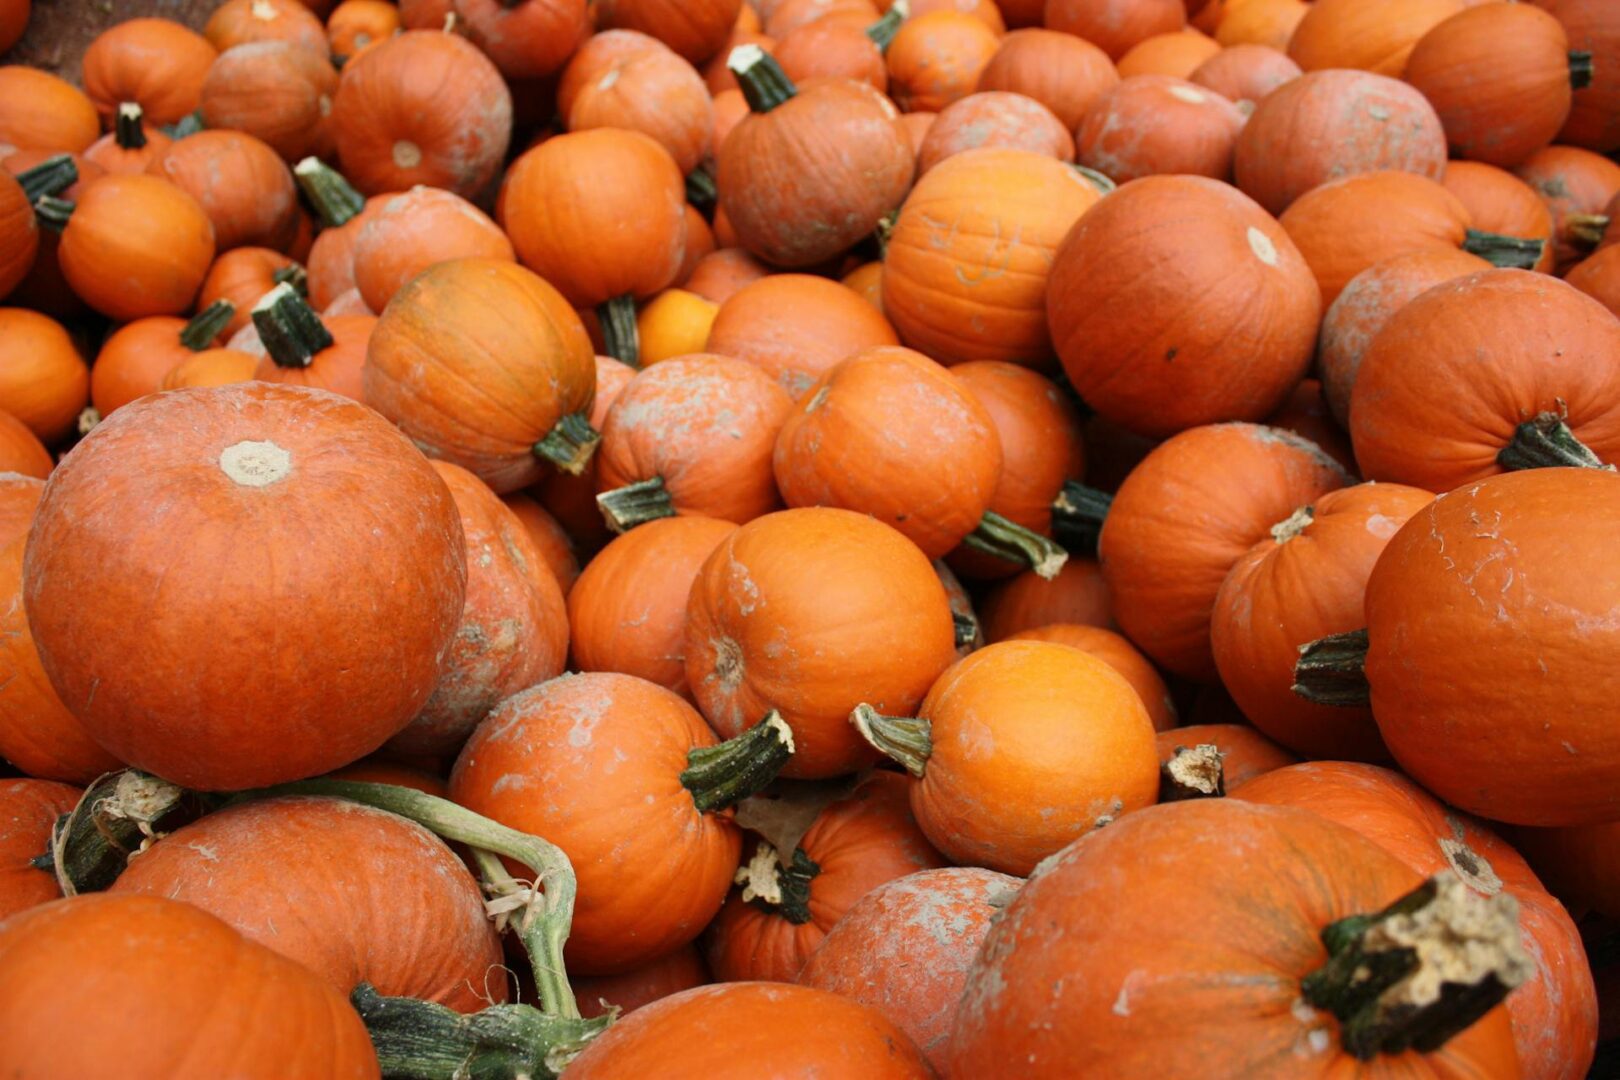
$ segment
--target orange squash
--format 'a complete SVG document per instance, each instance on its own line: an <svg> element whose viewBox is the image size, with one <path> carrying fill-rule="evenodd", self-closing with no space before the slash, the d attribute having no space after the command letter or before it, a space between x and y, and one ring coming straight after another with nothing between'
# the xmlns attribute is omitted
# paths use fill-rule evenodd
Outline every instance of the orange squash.
<svg viewBox="0 0 1620 1080"><path fill-rule="evenodd" d="M1236 103L1248 102L1257 103L1277 88L1299 77L1302 73L1297 65L1283 52L1265 45L1241 44L1225 48L1204 62L1187 77L1190 82L1211 90Z"/></svg>
<svg viewBox="0 0 1620 1080"><path fill-rule="evenodd" d="M52 830L59 816L72 810L83 793L79 788L47 780L25 779L0 780L0 923L16 913L61 897L61 891L52 873L33 865L32 860L49 849Z"/></svg>
<svg viewBox="0 0 1620 1080"><path fill-rule="evenodd" d="M326 32L331 53L337 61L345 63L366 49L399 33L401 26L397 7L386 0L344 0L334 7L326 21Z"/></svg>
<svg viewBox="0 0 1620 1080"><path fill-rule="evenodd" d="M150 162L163 153L173 140L156 126L149 126L139 105L127 102L119 105L114 123L114 130L103 136L84 151L84 159L100 167L106 173L145 173Z"/></svg>
<svg viewBox="0 0 1620 1080"><path fill-rule="evenodd" d="M1165 682L1151 663L1120 634L1102 627L1068 623L1057 623L1008 635L1004 640L1045 642L1076 648L1103 661L1129 682L1140 698L1156 731L1161 733L1176 727L1177 711Z"/></svg>
<svg viewBox="0 0 1620 1080"><path fill-rule="evenodd" d="M165 374L193 354L214 347L224 332L223 328L236 309L229 301L211 301L190 321L170 316L156 316L135 320L112 333L103 344L90 373L90 399L99 417L103 418L132 401L158 390Z"/></svg>
<svg viewBox="0 0 1620 1080"><path fill-rule="evenodd" d="M0 308L0 408L25 424L41 442L54 445L74 430L78 417L89 399L90 375L69 334L61 325L46 316L22 308Z"/></svg>
<svg viewBox="0 0 1620 1080"><path fill-rule="evenodd" d="M587 1018L604 1015L615 1008L621 1017L649 1004L688 989L709 984L711 980L700 952L689 944L647 965L618 975L570 977L570 982L577 999L581 1015Z"/></svg>
<svg viewBox="0 0 1620 1080"><path fill-rule="evenodd" d="M104 120L111 121L122 102L139 104L149 122L155 125L173 124L199 109L202 83L217 54L216 47L189 27L168 19L134 18L105 29L90 43L83 56L82 77L86 93Z"/></svg>
<svg viewBox="0 0 1620 1080"><path fill-rule="evenodd" d="M1465 0L1315 0L1296 27L1287 45L1288 54L1307 72L1330 68L1354 69L1400 78L1409 56L1418 41L1432 28L1465 8Z"/></svg>
<svg viewBox="0 0 1620 1080"><path fill-rule="evenodd" d="M160 390L219 387L253 380L260 358L249 352L228 348L208 348L189 354L164 374L159 384Z"/></svg>
<svg viewBox="0 0 1620 1080"><path fill-rule="evenodd" d="M1124 79L1092 104L1076 134L1076 161L1120 183L1155 174L1200 175L1223 181L1231 176L1234 148L1246 117L1234 104L1219 95L1181 79L1162 75L1141 75Z"/></svg>
<svg viewBox="0 0 1620 1080"><path fill-rule="evenodd" d="M1214 32L1217 42L1226 48L1246 44L1256 44L1278 49L1287 49L1295 31L1310 9L1306 0L1228 0Z"/></svg>
<svg viewBox="0 0 1620 1080"><path fill-rule="evenodd" d="M478 208L451 192L417 186L404 193L385 197L360 225L353 242L354 280L368 308L380 312L405 283L436 263L462 258L476 258L512 261L515 257L512 244L501 230Z"/></svg>
<svg viewBox="0 0 1620 1080"><path fill-rule="evenodd" d="M8 412L0 411L0 471L41 479L46 478L54 467L54 460L38 437L21 421Z"/></svg>
<svg viewBox="0 0 1620 1080"><path fill-rule="evenodd" d="M1544 241L1544 251L1534 270L1552 272L1557 252L1551 211L1531 186L1503 169L1477 161L1453 161L1448 164L1441 182L1464 206L1475 229L1498 234Z"/></svg>
<svg viewBox="0 0 1620 1080"><path fill-rule="evenodd" d="M1161 765L1168 763L1179 749L1214 744L1221 753L1224 785L1228 793L1257 776L1299 762L1297 756L1272 742L1253 728L1246 725L1219 723L1202 723L1159 732L1156 738Z"/></svg>
<svg viewBox="0 0 1620 1080"><path fill-rule="evenodd" d="M101 124L94 105L81 90L59 77L38 69L19 65L0 66L0 144L23 150L38 150L52 152L82 153L101 135Z"/></svg>
<svg viewBox="0 0 1620 1080"><path fill-rule="evenodd" d="M1536 6L1553 14L1565 28L1571 50L1589 53L1593 59L1592 82L1576 91L1569 116L1558 138L1559 142L1600 152L1610 152L1620 147L1620 67L1620 28L1616 28L1611 9L1601 0L1533 0Z"/></svg>
<svg viewBox="0 0 1620 1080"><path fill-rule="evenodd" d="M1048 580L1030 570L994 585L985 591L977 607L986 640L992 642L1005 640L1020 632L1056 623L1075 623L1106 628L1114 625L1106 586L1098 563L1091 559L1071 557L1054 578Z"/></svg>
<svg viewBox="0 0 1620 1080"><path fill-rule="evenodd" d="M1599 214L1620 191L1620 165L1598 154L1575 147L1554 145L1538 151L1514 170L1515 174L1531 186L1546 203L1552 215L1557 246L1556 265L1561 272L1579 260L1589 247L1570 226L1575 215Z"/></svg>
<svg viewBox="0 0 1620 1080"><path fill-rule="evenodd" d="M752 14L752 7L739 0L602 0L596 6L596 19L603 28L623 28L642 31L657 38L691 63L699 64L722 52L733 29L746 14Z"/></svg>
<svg viewBox="0 0 1620 1080"><path fill-rule="evenodd" d="M289 163L310 155L331 156L333 129L330 117L339 87L338 76L325 55L285 41L265 40L229 48L214 61L202 85L200 110L207 128L242 131L262 141Z"/></svg>
<svg viewBox="0 0 1620 1080"><path fill-rule="evenodd" d="M1095 44L1117 62L1136 44L1154 35L1179 31L1185 26L1187 13L1182 0L1046 0L1044 24L1048 29L1075 35Z"/></svg>
<svg viewBox="0 0 1620 1080"><path fill-rule="evenodd" d="M794 274L776 274L745 281L722 301L709 335L707 350L753 363L777 380L795 400L802 398L821 377L846 358L867 349L900 344L892 325L854 290L824 278ZM754 267L745 263L740 271L727 276L734 282L743 273L752 274Z"/></svg>
<svg viewBox="0 0 1620 1080"><path fill-rule="evenodd" d="M824 78L841 78L865 82L880 92L887 92L888 73L883 49L900 22L892 17L866 26L860 18L841 13L832 13L793 29L769 50L790 80L797 84Z"/></svg>
<svg viewBox="0 0 1620 1080"><path fill-rule="evenodd" d="M281 41L320 55L326 54L327 42L323 26L317 17L298 0L225 0L209 17L204 33L210 44L221 53L241 44L265 41Z"/></svg>
<svg viewBox="0 0 1620 1080"><path fill-rule="evenodd" d="M998 91L987 91L968 95L945 107L930 126L918 151L918 174L924 174L945 159L968 150L983 148L1019 149L1066 162L1074 158L1074 141L1069 132L1046 107L1023 95Z"/></svg>
<svg viewBox="0 0 1620 1080"><path fill-rule="evenodd" d="M222 254L216 259L203 283L197 303L200 312L221 300L229 301L233 309L220 334L228 338L250 323L252 307L279 284L290 283L296 289L308 280L304 269L288 256L265 247L239 247Z"/></svg>
<svg viewBox="0 0 1620 1080"><path fill-rule="evenodd" d="M618 35L643 37L632 30L613 30L592 38L575 56L563 78L567 80L576 67L584 66L589 73L573 94L562 116L570 132L610 127L642 132L668 150L683 175L693 172L711 153L715 117L709 92L693 66L655 39L646 38L643 47L622 52L598 62L589 55L603 39Z"/></svg>
<svg viewBox="0 0 1620 1080"><path fill-rule="evenodd" d="M978 91L1007 91L1030 97L1049 108L1070 132L1076 129L1093 103L1119 81L1119 75L1107 54L1086 39L1053 30L1035 28L1016 30L1002 39L996 52L982 70L976 87Z"/></svg>
<svg viewBox="0 0 1620 1080"><path fill-rule="evenodd" d="M451 6L471 41L491 59L504 77L514 80L543 78L556 72L591 32L590 18L586 0L518 0L508 3L503 0L455 0Z"/></svg>
<svg viewBox="0 0 1620 1080"><path fill-rule="evenodd" d="M889 93L902 111L938 111L976 90L980 74L999 47L1000 34L975 16L955 9L943 9L905 19L884 53L889 75Z"/></svg>
<svg viewBox="0 0 1620 1080"><path fill-rule="evenodd" d="M259 246L284 251L291 245L298 227L299 209L293 175L272 147L252 135L235 131L202 131L175 142L154 156L146 171L175 183L201 205L214 227L217 247L222 253L241 246ZM251 308L254 297L240 307L244 313Z"/></svg>
<svg viewBox="0 0 1620 1080"><path fill-rule="evenodd" d="M1117 65L1120 76L1126 78L1142 75L1161 75L1185 80L1201 64L1222 51L1221 44L1197 30L1181 30L1156 35L1142 40L1120 57Z"/></svg>

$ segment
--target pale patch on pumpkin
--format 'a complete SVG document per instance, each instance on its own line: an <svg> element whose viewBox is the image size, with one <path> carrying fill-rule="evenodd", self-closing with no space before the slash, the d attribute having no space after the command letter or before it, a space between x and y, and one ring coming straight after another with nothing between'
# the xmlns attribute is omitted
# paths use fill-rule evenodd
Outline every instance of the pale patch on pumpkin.
<svg viewBox="0 0 1620 1080"><path fill-rule="evenodd" d="M265 0L255 0L250 6L250 15L257 20L268 22L273 21L278 17L278 13L272 4Z"/></svg>
<svg viewBox="0 0 1620 1080"><path fill-rule="evenodd" d="M292 458L289 452L273 442L248 440L234 444L222 451L218 460L221 470L236 483L243 486L260 488L269 486L285 478L292 470Z"/></svg>
<svg viewBox="0 0 1620 1080"><path fill-rule="evenodd" d="M1173 97L1183 102L1193 104L1203 104L1208 100L1206 95L1199 91L1190 87L1178 86L1173 86L1168 89L1168 93Z"/></svg>
<svg viewBox="0 0 1620 1080"><path fill-rule="evenodd" d="M396 166L403 168L414 168L420 165L422 158L422 152L419 146L408 140L399 140L394 143L392 150L392 158Z"/></svg>
<svg viewBox="0 0 1620 1080"><path fill-rule="evenodd" d="M1249 226L1246 235L1249 246L1256 256L1266 265L1274 267L1278 265L1278 254L1275 246L1268 236L1253 226Z"/></svg>

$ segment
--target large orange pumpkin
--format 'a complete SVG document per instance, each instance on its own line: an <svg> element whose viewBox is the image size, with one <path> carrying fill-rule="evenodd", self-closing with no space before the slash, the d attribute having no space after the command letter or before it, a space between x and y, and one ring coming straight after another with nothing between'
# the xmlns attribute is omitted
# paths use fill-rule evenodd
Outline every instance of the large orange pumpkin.
<svg viewBox="0 0 1620 1080"><path fill-rule="evenodd" d="M720 52L746 5L740 0L599 0L595 8L598 25L607 28L622 28L642 31L657 38L691 63L700 64Z"/></svg>
<svg viewBox="0 0 1620 1080"><path fill-rule="evenodd" d="M903 21L884 52L888 75L888 93L903 112L924 111L937 112L974 91L980 74L999 47L1000 32L966 11L948 8L915 15Z"/></svg>
<svg viewBox="0 0 1620 1080"><path fill-rule="evenodd" d="M355 283L369 309L380 313L404 284L436 263L462 258L513 260L513 245L495 223L473 204L450 192L418 186L404 193L385 197L358 228L353 247Z"/></svg>
<svg viewBox="0 0 1620 1080"><path fill-rule="evenodd" d="M586 69L562 115L570 132L608 127L637 131L655 140L670 153L683 175L691 173L711 154L715 115L709 92L693 66L656 40L630 30L613 30L592 38L575 56L563 78L568 80L577 66ZM640 48L620 51L597 62L589 55L601 41L619 35L644 39Z"/></svg>
<svg viewBox="0 0 1620 1080"><path fill-rule="evenodd" d="M81 153L101 135L101 124L94 105L83 92L62 78L38 69L21 65L0 66L0 145L8 145L18 150Z"/></svg>
<svg viewBox="0 0 1620 1080"><path fill-rule="evenodd" d="M1187 77L1190 82L1208 88L1234 102L1258 103L1274 90L1302 75L1298 65L1277 49L1258 44L1242 44L1227 47L1203 63Z"/></svg>
<svg viewBox="0 0 1620 1080"><path fill-rule="evenodd" d="M1069 132L1048 108L1023 95L1000 91L985 91L971 94L945 107L931 125L918 149L918 174L926 173L946 158L977 148L996 148L1026 150L1064 163L1074 158L1074 141Z"/></svg>

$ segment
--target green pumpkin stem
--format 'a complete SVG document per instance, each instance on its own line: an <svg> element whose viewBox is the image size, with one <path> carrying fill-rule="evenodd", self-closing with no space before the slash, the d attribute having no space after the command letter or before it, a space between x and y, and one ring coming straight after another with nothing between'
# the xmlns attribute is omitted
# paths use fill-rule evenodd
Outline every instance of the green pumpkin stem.
<svg viewBox="0 0 1620 1080"><path fill-rule="evenodd" d="M1370 703L1370 688L1364 670L1369 644L1368 630L1361 629L1324 637L1300 647L1300 655L1295 665L1293 692L1313 703L1339 707L1367 707Z"/></svg>
<svg viewBox="0 0 1620 1080"><path fill-rule="evenodd" d="M178 140L205 130L205 126L200 109L181 118L172 124L160 127L162 131L173 140Z"/></svg>
<svg viewBox="0 0 1620 1080"><path fill-rule="evenodd" d="M1106 195L1116 190L1118 184L1105 174L1095 169L1077 164L1072 164L1071 167L1095 187L1101 194Z"/></svg>
<svg viewBox="0 0 1620 1080"><path fill-rule="evenodd" d="M717 189L714 177L706 168L701 165L686 175L685 180L686 201L699 210L706 212L713 208L717 201Z"/></svg>
<svg viewBox="0 0 1620 1080"><path fill-rule="evenodd" d="M1564 220L1564 230L1567 237L1579 246L1589 249L1597 247L1603 240L1610 222L1609 216L1602 214L1570 214Z"/></svg>
<svg viewBox="0 0 1620 1080"><path fill-rule="evenodd" d="M188 792L168 782L131 768L105 775L91 783L71 812L62 816L53 828L49 864L64 896L104 890L117 879L131 856L162 835L168 826L184 816Z"/></svg>
<svg viewBox="0 0 1620 1080"><path fill-rule="evenodd" d="M1160 776L1159 802L1167 802L1225 796L1222 752L1214 744L1200 744L1193 747L1177 746L1171 758L1161 766Z"/></svg>
<svg viewBox="0 0 1620 1080"><path fill-rule="evenodd" d="M886 52L904 20L909 16L909 5L906 0L895 0L888 11L876 22L866 28L865 33L868 38L875 43L881 53Z"/></svg>
<svg viewBox="0 0 1620 1080"><path fill-rule="evenodd" d="M121 149L131 150L144 148L148 143L143 120L144 114L140 105L131 101L119 104L115 119L114 138L116 143Z"/></svg>
<svg viewBox="0 0 1620 1080"><path fill-rule="evenodd" d="M794 753L793 733L779 713L773 709L761 722L735 737L713 746L696 748L688 752L688 766L680 775L681 784L692 794L694 803L701 812L728 810L738 802L761 791L773 780Z"/></svg>
<svg viewBox="0 0 1620 1080"><path fill-rule="evenodd" d="M851 713L850 720L865 741L876 750L902 766L912 775L920 778L925 775L927 762L932 753L931 722L926 719L884 716L867 704L860 704Z"/></svg>
<svg viewBox="0 0 1620 1080"><path fill-rule="evenodd" d="M1030 569L1043 579L1050 580L1056 577L1069 557L1067 551L1054 541L992 511L985 511L976 530L964 537L963 544L968 548L992 555Z"/></svg>
<svg viewBox="0 0 1620 1080"><path fill-rule="evenodd" d="M219 299L210 304L191 319L179 333L179 341L186 348L195 352L210 348L233 318L236 312L235 304L226 299Z"/></svg>
<svg viewBox="0 0 1620 1080"><path fill-rule="evenodd" d="M636 316L636 305L634 296L626 295L614 298L598 306L596 311L601 329L605 354L639 370L639 334Z"/></svg>
<svg viewBox="0 0 1620 1080"><path fill-rule="evenodd" d="M1594 62L1592 53L1588 51L1573 50L1568 53L1570 86L1574 90L1581 90L1590 86L1594 77Z"/></svg>
<svg viewBox="0 0 1620 1080"><path fill-rule="evenodd" d="M22 187L30 203L37 203L42 197L58 195L78 181L79 175L76 163L72 155L64 153L55 155L18 174L15 178Z"/></svg>
<svg viewBox="0 0 1620 1080"><path fill-rule="evenodd" d="M978 639L980 627L974 615L970 613L953 611L952 615L954 632L954 643L957 649L961 649L974 643Z"/></svg>
<svg viewBox="0 0 1620 1080"><path fill-rule="evenodd" d="M791 861L784 865L776 848L762 839L758 844L753 857L739 867L733 881L742 888L742 900L769 908L794 925L804 925L810 921L809 900L811 882L822 870L802 848L795 848Z"/></svg>
<svg viewBox="0 0 1620 1080"><path fill-rule="evenodd" d="M344 177L312 155L298 162L293 171L299 186L314 209L324 227L331 228L341 226L354 218L364 208L365 199Z"/></svg>
<svg viewBox="0 0 1620 1080"><path fill-rule="evenodd" d="M596 500L600 512L609 529L616 534L622 534L639 525L653 520L676 516L676 510L661 476L654 477L598 494Z"/></svg>
<svg viewBox="0 0 1620 1080"><path fill-rule="evenodd" d="M1498 464L1510 471L1549 467L1604 468L1614 472L1614 466L1604 464L1595 453L1576 437L1562 415L1545 411L1533 419L1518 425L1510 442L1497 455Z"/></svg>
<svg viewBox="0 0 1620 1080"><path fill-rule="evenodd" d="M1412 1049L1431 1054L1477 1021L1534 974L1534 965L1523 950L1516 900L1504 891L1488 898L1471 890L1450 871L1432 877L1376 914L1352 916L1331 924L1320 934L1330 959L1300 982L1306 1002L1339 1018L1342 1047L1358 1060L1371 1061L1381 1053L1396 1054Z"/></svg>
<svg viewBox="0 0 1620 1080"><path fill-rule="evenodd" d="M297 263L290 263L274 271L271 276L273 283L290 285L299 296L307 298L308 294L307 270Z"/></svg>
<svg viewBox="0 0 1620 1080"><path fill-rule="evenodd" d="M1525 239L1472 229L1468 229L1462 249L1485 259L1498 267L1506 268L1533 269L1540 260L1545 250L1546 241L1539 239Z"/></svg>
<svg viewBox="0 0 1620 1080"><path fill-rule="evenodd" d="M756 113L768 112L795 96L799 91L775 59L758 46L749 44L735 47L728 57L727 66L735 76L750 110Z"/></svg>
<svg viewBox="0 0 1620 1080"><path fill-rule="evenodd" d="M52 196L47 194L34 201L34 211L38 224L59 234L66 227L76 207L75 203Z"/></svg>
<svg viewBox="0 0 1620 1080"><path fill-rule="evenodd" d="M566 415L560 419L555 427L532 448L532 453L572 476L582 474L595 452L601 436L591 425L586 414L576 413Z"/></svg>
<svg viewBox="0 0 1620 1080"><path fill-rule="evenodd" d="M264 295L252 309L251 317L267 352L279 368L307 368L317 354L333 345L334 339L321 320L290 284L282 283Z"/></svg>
<svg viewBox="0 0 1620 1080"><path fill-rule="evenodd" d="M1066 481L1051 507L1054 536L1071 552L1088 557L1096 555L1104 521L1111 507L1113 496L1098 489L1090 487L1073 480Z"/></svg>

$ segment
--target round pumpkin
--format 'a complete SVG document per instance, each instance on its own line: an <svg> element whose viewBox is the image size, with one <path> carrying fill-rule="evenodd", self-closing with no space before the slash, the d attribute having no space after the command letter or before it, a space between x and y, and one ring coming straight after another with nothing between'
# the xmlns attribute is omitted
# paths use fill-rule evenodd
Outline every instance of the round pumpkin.
<svg viewBox="0 0 1620 1080"><path fill-rule="evenodd" d="M1074 158L1074 140L1058 119L1043 105L1023 95L1001 91L985 91L968 95L945 107L930 126L918 151L918 174L923 174L951 156L982 147L1023 150L1064 162Z"/></svg>
<svg viewBox="0 0 1620 1080"><path fill-rule="evenodd" d="M747 5L738 0L600 0L596 6L596 20L603 28L623 28L641 31L657 38L691 63L700 64L720 52Z"/></svg>
<svg viewBox="0 0 1620 1080"><path fill-rule="evenodd" d="M205 37L216 50L223 51L242 44L265 41L285 42L318 54L324 54L327 44L324 28L314 13L298 0L227 0L213 10L204 28Z"/></svg>
<svg viewBox="0 0 1620 1080"><path fill-rule="evenodd" d="M260 359L250 352L230 348L209 348L192 353L166 372L159 383L159 390L172 390L186 388L214 388L253 380Z"/></svg>
<svg viewBox="0 0 1620 1080"><path fill-rule="evenodd" d="M481 210L451 192L418 186L404 193L385 197L374 211L367 214L356 235L353 248L355 282L368 308L380 312L405 283L436 263L462 258L514 260L512 242Z"/></svg>
<svg viewBox="0 0 1620 1080"><path fill-rule="evenodd" d="M384 0L344 0L335 6L327 19L326 30L331 53L335 60L345 63L365 49L399 33L401 28L398 8Z"/></svg>
<svg viewBox="0 0 1620 1080"><path fill-rule="evenodd" d="M220 334L228 338L251 323L252 308L279 284L307 281L304 269L288 256L266 247L239 247L221 254L213 263L203 284L197 302L199 312L220 300L229 301L233 309Z"/></svg>
<svg viewBox="0 0 1620 1080"><path fill-rule="evenodd" d="M54 445L74 430L79 414L89 398L90 374L67 331L60 324L46 316L25 309L0 307L0 408L25 424L42 442Z"/></svg>
<svg viewBox="0 0 1620 1080"><path fill-rule="evenodd" d="M1544 252L1533 269L1549 273L1555 265L1556 248L1551 211L1529 185L1504 169L1477 161L1453 161L1448 163L1441 182L1466 208L1473 228L1487 232L1544 241Z"/></svg>
<svg viewBox="0 0 1620 1080"><path fill-rule="evenodd" d="M21 421L8 412L0 412L0 471L41 479L47 478L55 463L53 457L34 433Z"/></svg>
<svg viewBox="0 0 1620 1080"><path fill-rule="evenodd" d="M708 351L745 360L761 368L779 382L796 401L802 398L819 379L844 359L868 349L900 344L892 325L854 290L824 278L795 274L775 274L748 281L722 301L708 337Z"/></svg>
<svg viewBox="0 0 1620 1080"><path fill-rule="evenodd" d="M938 111L975 91L980 74L999 47L999 33L971 14L951 8L908 17L900 26L886 50L885 59L889 75L888 92L901 111Z"/></svg>
<svg viewBox="0 0 1620 1080"><path fill-rule="evenodd" d="M717 305L722 304L743 287L766 276L769 272L767 267L742 248L720 248L703 255L696 261L682 286L684 290L703 298Z"/></svg>
<svg viewBox="0 0 1620 1080"><path fill-rule="evenodd" d="M83 152L84 159L98 166L106 173L136 173L145 172L150 161L163 152L173 141L160 129L147 123L139 104L125 103L118 107L113 130L104 135Z"/></svg>
<svg viewBox="0 0 1620 1080"><path fill-rule="evenodd" d="M1043 28L1019 29L1003 37L996 52L981 71L977 91L1005 91L1025 95L1045 105L1070 132L1076 129L1095 100L1120 81L1118 74L1108 55L1089 41L1073 35Z"/></svg>
<svg viewBox="0 0 1620 1080"><path fill-rule="evenodd" d="M60 888L51 870L33 866L33 859L50 850L52 832L58 817L71 811L84 793L78 788L46 779L0 779L0 922L22 911L61 897Z"/></svg>
<svg viewBox="0 0 1620 1080"><path fill-rule="evenodd" d="M1076 161L1120 183L1156 174L1200 175L1223 181L1231 176L1234 147L1246 118L1236 106L1219 95L1181 79L1164 75L1140 75L1125 78L1090 107L1076 134Z"/></svg>
<svg viewBox="0 0 1620 1080"><path fill-rule="evenodd" d="M1620 30L1604 0L1533 0L1536 6L1553 14L1565 28L1571 50L1588 52L1594 58L1591 84L1576 91L1569 116L1558 137L1559 142L1602 152L1610 152L1620 147L1620 66Z"/></svg>
<svg viewBox="0 0 1620 1080"><path fill-rule="evenodd" d="M134 18L105 29L91 41L82 58L82 78L86 93L104 119L110 120L123 102L134 102L142 108L148 121L155 125L171 124L198 110L203 79L218 53L214 45L190 28L170 19Z"/></svg>
<svg viewBox="0 0 1620 1080"><path fill-rule="evenodd" d="M1044 24L1048 29L1078 36L1100 47L1115 61L1120 60L1133 46L1154 35L1179 31L1185 26L1187 13L1182 0L1046 0Z"/></svg>
<svg viewBox="0 0 1620 1080"><path fill-rule="evenodd" d="M27 278L35 264L36 255L40 248L40 229L27 192L17 180L13 179L9 172L0 181L0 298L5 297Z"/></svg>
<svg viewBox="0 0 1620 1080"><path fill-rule="evenodd" d="M683 175L692 172L711 154L715 117L709 91L692 65L655 39L647 39L645 47L609 58L604 62L592 62L588 54L603 38L618 34L640 36L629 30L612 30L591 39L570 62L570 71L577 65L589 64L589 77L577 89L562 116L569 131L615 128L637 131L655 140L669 152Z"/></svg>
<svg viewBox="0 0 1620 1080"><path fill-rule="evenodd" d="M1280 50L1262 44L1239 44L1225 48L1202 63L1187 76L1188 81L1211 90L1236 103L1261 101L1274 90L1302 75L1298 66Z"/></svg>
<svg viewBox="0 0 1620 1080"><path fill-rule="evenodd" d="M1123 79L1143 75L1161 75L1185 80L1202 63L1222 51L1221 44L1200 31L1189 29L1154 35L1139 42L1119 58L1118 71Z"/></svg>
<svg viewBox="0 0 1620 1080"><path fill-rule="evenodd" d="M333 146L331 115L340 81L325 54L282 40L263 40L228 48L211 66L201 89L201 114L209 129L233 129L256 137L290 163L309 155L331 156Z"/></svg>
<svg viewBox="0 0 1620 1080"><path fill-rule="evenodd" d="M1099 564L1093 559L1070 557L1054 578L1048 580L1032 571L1026 571L986 589L977 607L986 640L993 642L1004 640L1020 632L1056 623L1073 623L1111 628L1113 622L1108 595Z"/></svg>
<svg viewBox="0 0 1620 1080"><path fill-rule="evenodd" d="M789 79L798 84L821 78L839 78L865 82L881 93L888 88L888 75L883 49L878 40L892 28L881 22L872 24L870 28L848 14L829 13L786 34L770 51Z"/></svg>
<svg viewBox="0 0 1620 1080"><path fill-rule="evenodd" d="M85 188L62 232L58 258L67 283L92 307L110 317L126 321L144 316L182 313L191 307L215 253L214 229L204 209L184 190L158 177L138 174L105 176Z"/></svg>
<svg viewBox="0 0 1620 1080"><path fill-rule="evenodd" d="M192 196L202 207L214 226L217 249L222 252L244 246L260 246L286 250L298 226L298 198L291 171L270 146L248 133L232 131L202 131L175 142L153 158L146 171L167 179ZM254 297L240 308L245 313L258 298Z"/></svg>
<svg viewBox="0 0 1620 1080"><path fill-rule="evenodd" d="M1467 7L1466 0L1314 0L1286 44L1289 55L1307 72L1333 68L1362 70L1396 78L1400 77L1415 45L1431 28Z"/></svg>
<svg viewBox="0 0 1620 1080"><path fill-rule="evenodd" d="M1531 186L1543 199L1552 215L1557 246L1556 266L1563 271L1583 257L1589 246L1570 228L1573 216L1600 213L1620 191L1620 165L1598 154L1576 147L1553 145L1538 151L1514 170L1515 174Z"/></svg>
<svg viewBox="0 0 1620 1080"><path fill-rule="evenodd" d="M696 946L686 945L647 965L618 975L569 977L582 1016L589 1018L605 1015L611 1010L618 1010L617 1015L622 1017L646 1005L677 993L712 982L701 955Z"/></svg>
<svg viewBox="0 0 1620 1080"><path fill-rule="evenodd" d="M94 105L83 92L62 78L35 68L15 64L0 66L0 145L8 145L19 150L38 150L50 152L82 153L101 135L101 124Z"/></svg>
<svg viewBox="0 0 1620 1080"><path fill-rule="evenodd" d="M1238 724L1208 723L1191 725L1158 732L1156 740L1161 766L1169 763L1179 749L1189 749L1204 745L1215 745L1221 754L1224 788L1230 793L1255 777L1298 762L1300 758L1271 741L1250 726Z"/></svg>
<svg viewBox="0 0 1620 1080"><path fill-rule="evenodd" d="M1089 654L1103 661L1129 682L1140 698L1156 732L1164 732L1176 727L1177 711L1167 686L1150 661L1121 635L1103 627L1069 623L1056 623L1007 635L1003 640L1044 642L1068 646Z"/></svg>
<svg viewBox="0 0 1620 1080"><path fill-rule="evenodd" d="M494 62L501 75L512 80L544 78L556 72L591 31L587 0L455 0L450 6L470 40Z"/></svg>

